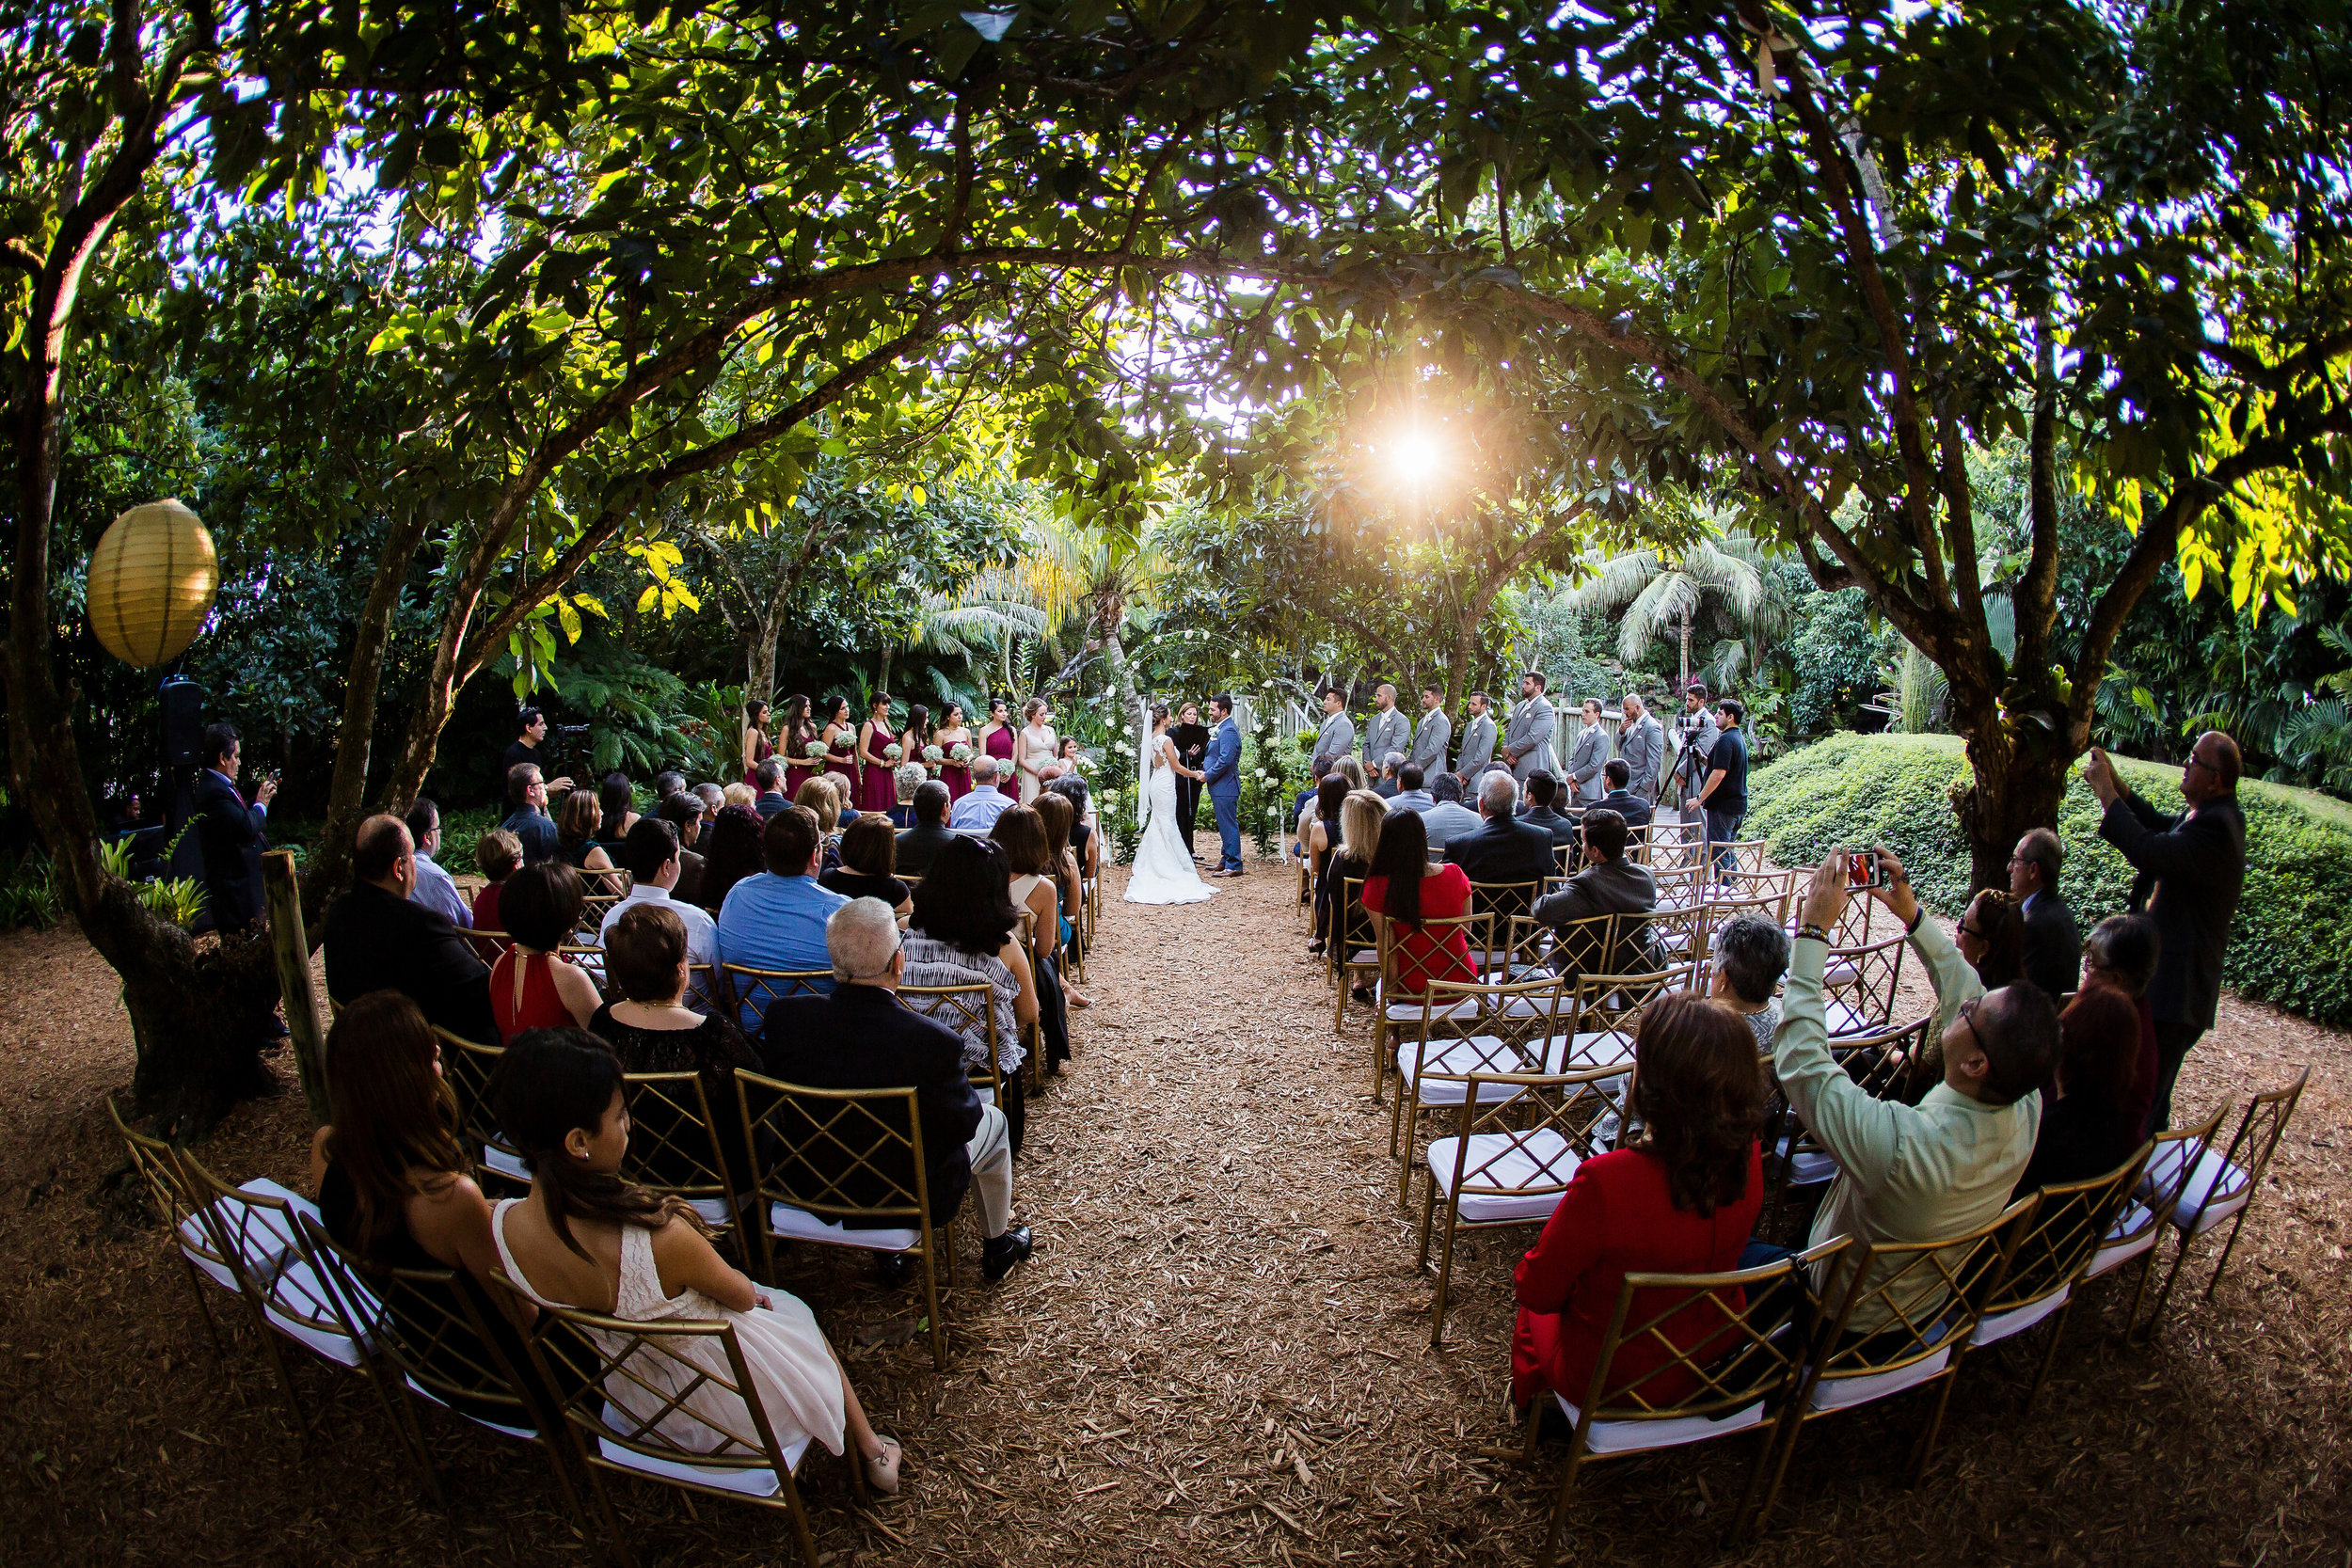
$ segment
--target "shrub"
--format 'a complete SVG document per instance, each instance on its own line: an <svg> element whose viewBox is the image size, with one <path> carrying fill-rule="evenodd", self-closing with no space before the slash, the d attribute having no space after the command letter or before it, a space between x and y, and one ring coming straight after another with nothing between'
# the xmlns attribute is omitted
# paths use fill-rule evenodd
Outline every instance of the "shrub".
<svg viewBox="0 0 2352 1568"><path fill-rule="evenodd" d="M1970 856L1950 800L1969 775L1961 739L1941 736L1839 735L1802 750L1756 772L1744 832L1768 840L1773 857L1785 864L1816 863L1838 844L1884 846L1901 857L1924 903L1956 918L1968 897ZM2271 1001L2328 1024L2352 1024L2352 927L2341 915L2352 902L2352 807L2308 790L2247 779L2238 789L2248 827L2246 882L2225 958L2224 980L2246 997ZM2082 930L2127 907L2133 871L2119 852L2098 838L2099 805L2078 777L2071 782L2056 825L2068 852L2060 888ZM2161 811L2183 810L2176 768L2118 758L2124 784Z"/></svg>

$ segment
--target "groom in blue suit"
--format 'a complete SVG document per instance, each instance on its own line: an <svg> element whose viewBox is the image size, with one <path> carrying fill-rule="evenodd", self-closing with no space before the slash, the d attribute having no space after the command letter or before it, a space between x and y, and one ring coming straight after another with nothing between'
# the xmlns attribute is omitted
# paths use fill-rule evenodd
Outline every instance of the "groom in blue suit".
<svg viewBox="0 0 2352 1568"><path fill-rule="evenodd" d="M1214 877L1240 877L1243 873L1239 815L1241 784L1238 768L1243 744L1232 718L1232 700L1229 694L1219 693L1211 700L1217 721L1203 760L1204 787L1211 798L1221 844L1219 867L1208 874Z"/></svg>

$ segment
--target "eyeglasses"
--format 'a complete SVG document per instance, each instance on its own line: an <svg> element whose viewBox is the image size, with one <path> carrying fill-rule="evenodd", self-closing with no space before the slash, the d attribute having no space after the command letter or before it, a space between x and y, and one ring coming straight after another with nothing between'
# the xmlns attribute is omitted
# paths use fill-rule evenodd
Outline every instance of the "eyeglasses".
<svg viewBox="0 0 2352 1568"><path fill-rule="evenodd" d="M1973 1022L1973 1012L1982 999L1980 996L1971 998L1961 1005L1956 1013L1956 1020L1968 1028L1972 1042L1980 1040L1980 1037Z"/></svg>

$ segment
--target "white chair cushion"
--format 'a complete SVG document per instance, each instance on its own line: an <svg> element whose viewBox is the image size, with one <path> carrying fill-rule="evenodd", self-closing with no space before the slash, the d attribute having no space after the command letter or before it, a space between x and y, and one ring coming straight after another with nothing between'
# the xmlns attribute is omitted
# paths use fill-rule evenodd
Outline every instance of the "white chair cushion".
<svg viewBox="0 0 2352 1568"><path fill-rule="evenodd" d="M1546 1072L1560 1072L1622 1066L1629 1068L1633 1060L1633 1040L1621 1030L1606 1030L1550 1037L1545 1043L1543 1053Z"/></svg>
<svg viewBox="0 0 2352 1568"><path fill-rule="evenodd" d="M1689 1417L1654 1420L1595 1421L1586 1433L1586 1449L1591 1453L1627 1453L1685 1445L1759 1426L1764 1418L1764 1403L1760 1401L1717 1418ZM1555 1393L1556 1402L1572 1425L1581 1418L1580 1409Z"/></svg>
<svg viewBox="0 0 2352 1568"><path fill-rule="evenodd" d="M613 1464L644 1474L722 1489L752 1497L773 1497L781 1485L772 1470L707 1467L638 1453L607 1438L599 1438L600 1456ZM783 1448L787 1465L796 1469L813 1439L804 1434ZM617 1427L628 1423L614 1419L611 1405L606 1405L605 1421Z"/></svg>
<svg viewBox="0 0 2352 1568"><path fill-rule="evenodd" d="M1414 1068L1422 1049L1419 1041L1405 1043L1397 1051L1397 1068L1405 1083L1416 1085L1420 1105L1460 1105L1469 1086L1458 1080L1475 1072L1495 1073L1519 1071L1516 1057L1496 1036L1478 1036L1445 1043L1442 1050L1432 1049L1421 1063L1425 1073L1438 1076L1423 1084ZM1511 1085L1480 1085L1480 1103L1500 1103L1510 1099L1515 1090Z"/></svg>
<svg viewBox="0 0 2352 1568"><path fill-rule="evenodd" d="M1466 1223L1498 1223L1546 1220L1559 1203L1561 1187L1572 1177L1578 1162L1565 1154L1569 1145L1562 1134L1545 1128L1517 1139L1505 1133L1477 1133L1470 1136L1468 1163L1478 1189L1508 1188L1536 1184L1534 1193L1472 1190L1461 1196L1457 1211ZM1427 1161L1439 1193L1452 1195L1458 1137L1433 1140L1427 1150Z"/></svg>
<svg viewBox="0 0 2352 1568"><path fill-rule="evenodd" d="M1865 1403L1927 1382L1945 1370L1951 1356L1948 1347L1908 1366L1880 1373L1836 1379L1825 1379L1814 1388L1808 1407L1817 1410L1832 1410Z"/></svg>
<svg viewBox="0 0 2352 1568"><path fill-rule="evenodd" d="M1347 961L1356 964L1373 964L1377 962L1377 952L1372 948L1353 951Z"/></svg>
<svg viewBox="0 0 2352 1568"><path fill-rule="evenodd" d="M2168 1219L2176 1228L2187 1229L2194 1223L2194 1234L2202 1234L2246 1207L2251 1196L2250 1182L2245 1171L2210 1148L2200 1154ZM2153 1196L2153 1178L2144 1179L2139 1190L2142 1196ZM2178 1170L2178 1156L2168 1162L2167 1176ZM2168 1149L2185 1146L2170 1145ZM2156 1163L2151 1160L2152 1173Z"/></svg>
<svg viewBox="0 0 2352 1568"><path fill-rule="evenodd" d="M1827 990L1853 985L1859 978L1859 968L1850 959L1839 959L1826 965L1822 976L1822 984Z"/></svg>
<svg viewBox="0 0 2352 1568"><path fill-rule="evenodd" d="M1468 997L1447 1006L1430 1010L1429 1015L1433 1021L1452 1022L1475 1022L1480 1015L1479 1001L1474 997ZM1386 1003L1386 1018L1392 1022L1418 1022L1423 1016L1424 1004L1416 1001ZM1379 986L1375 985L1375 999L1385 1002L1385 994Z"/></svg>
<svg viewBox="0 0 2352 1568"><path fill-rule="evenodd" d="M1867 1018L1842 1000L1830 999L1825 1002L1824 1013L1827 1031L1832 1038L1840 1038L1877 1032L1884 1026Z"/></svg>
<svg viewBox="0 0 2352 1568"><path fill-rule="evenodd" d="M275 1210L249 1210L240 1241L247 1268L258 1275L270 1275L295 1245L291 1227ZM181 1227L183 1250L192 1261L219 1287L233 1291L239 1288L233 1275L225 1266L196 1256L196 1247L209 1251L214 1243L199 1217L192 1214ZM270 1179L259 1178L241 1183L238 1191L286 1202L294 1214L319 1218L316 1204Z"/></svg>
<svg viewBox="0 0 2352 1568"><path fill-rule="evenodd" d="M492 1421L453 1409L430 1389L420 1384L412 1376L404 1380L412 1393L436 1405L447 1409L476 1425L522 1441L534 1442L540 1438L535 1428L527 1425L519 1426Z"/></svg>
<svg viewBox="0 0 2352 1568"><path fill-rule="evenodd" d="M733 1225L734 1217L724 1197L702 1197L689 1200L690 1206L705 1223L716 1228L724 1229Z"/></svg>
<svg viewBox="0 0 2352 1568"><path fill-rule="evenodd" d="M521 1158L515 1153L485 1145L481 1163L488 1169L521 1181L530 1181L531 1174Z"/></svg>
<svg viewBox="0 0 2352 1568"><path fill-rule="evenodd" d="M2095 1277L2153 1248L2157 1239L2157 1227L2148 1224L2149 1212L2145 1204L2134 1201L2126 1210L2107 1234L2108 1238L2094 1255L2086 1272L2086 1277ZM2141 1227L2137 1236L2122 1241L2115 1239Z"/></svg>
<svg viewBox="0 0 2352 1568"><path fill-rule="evenodd" d="M2061 1286L2056 1291L2039 1300L1981 1319L1971 1335L1971 1344L1979 1346L1990 1344L2023 1332L2043 1320L2065 1305L2071 1294L2071 1286Z"/></svg>
<svg viewBox="0 0 2352 1568"><path fill-rule="evenodd" d="M323 1357L347 1368L358 1368L361 1359L359 1346L342 1333L320 1329L288 1317L276 1303L279 1296L305 1313L331 1320L336 1314L330 1293L309 1265L298 1261L288 1264L278 1277L275 1293L265 1307L265 1317L270 1326Z"/></svg>
<svg viewBox="0 0 2352 1568"><path fill-rule="evenodd" d="M922 1231L914 1228L851 1229L780 1202L771 1205L769 1218L772 1232L779 1236L879 1251L905 1251L921 1246Z"/></svg>
<svg viewBox="0 0 2352 1568"><path fill-rule="evenodd" d="M1565 1022L1575 1016L1572 1002L1568 997L1547 997L1541 1000L1527 995L1509 998L1496 1012L1495 1016L1518 1020L1543 1018L1557 1022Z"/></svg>
<svg viewBox="0 0 2352 1568"><path fill-rule="evenodd" d="M1792 1186L1810 1186L1832 1180L1839 1171L1834 1158L1825 1151L1817 1149L1802 1149L1797 1152L1789 1172L1788 1184ZM1796 1135L1793 1132L1776 1145L1775 1155L1786 1160Z"/></svg>

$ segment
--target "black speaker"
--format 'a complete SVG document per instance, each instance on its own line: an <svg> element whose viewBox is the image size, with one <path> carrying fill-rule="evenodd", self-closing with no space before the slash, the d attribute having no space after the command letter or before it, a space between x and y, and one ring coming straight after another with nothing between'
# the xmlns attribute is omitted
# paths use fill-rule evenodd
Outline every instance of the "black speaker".
<svg viewBox="0 0 2352 1568"><path fill-rule="evenodd" d="M201 713L205 689L188 678L175 676L164 682L158 692L163 711L164 748L166 767L195 767L209 761L201 755L204 722Z"/></svg>

